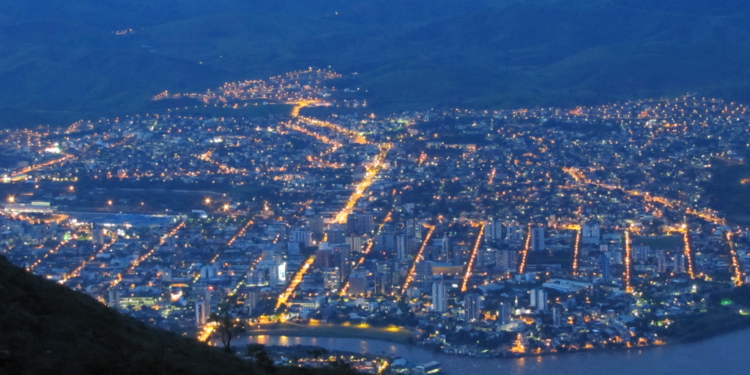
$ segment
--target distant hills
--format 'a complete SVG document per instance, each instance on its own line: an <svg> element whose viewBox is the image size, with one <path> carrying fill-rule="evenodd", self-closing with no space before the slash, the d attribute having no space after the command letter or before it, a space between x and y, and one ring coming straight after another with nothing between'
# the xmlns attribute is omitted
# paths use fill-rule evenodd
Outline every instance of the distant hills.
<svg viewBox="0 0 750 375"><path fill-rule="evenodd" d="M729 0L478 0L416 0L393 2L328 0L308 1L235 0L160 2L145 0L44 0L29 0L5 3L0 20L0 126L22 126L46 121L62 123L83 117L94 118L147 111L149 98L160 91L202 91L227 81L261 78L311 66L358 74L346 84L363 88L373 111L445 106L493 108L584 105L638 97L654 97L692 93L750 102L750 4Z"/></svg>

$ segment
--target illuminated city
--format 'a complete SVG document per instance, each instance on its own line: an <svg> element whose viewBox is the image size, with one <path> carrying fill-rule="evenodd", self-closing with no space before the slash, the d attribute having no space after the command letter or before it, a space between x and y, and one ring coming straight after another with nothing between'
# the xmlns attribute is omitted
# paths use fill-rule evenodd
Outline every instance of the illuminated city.
<svg viewBox="0 0 750 375"><path fill-rule="evenodd" d="M747 106L694 97L625 102L596 107L477 111L457 108L376 116L366 112L365 102L346 101L360 113L306 115L307 110L334 107L328 85L343 76L326 70L305 70L265 80L230 83L204 94L158 94L155 102L189 97L227 110L225 118L182 115L178 107L156 114L78 122L65 130L47 132L5 130L0 151L19 162L3 170L2 253L15 263L46 278L87 293L108 306L156 327L215 343L218 326L215 314L227 313L264 334L293 329L352 329L402 337L448 354L484 357L537 355L567 351L661 345L680 338L679 321L717 314L742 315L740 307L709 310L709 300L730 294L748 281L748 228L711 206L707 188L714 164L745 165L744 157L736 151L750 143ZM231 112L257 99L294 106L289 116L234 119ZM738 176L736 184L746 184L747 176Z"/></svg>

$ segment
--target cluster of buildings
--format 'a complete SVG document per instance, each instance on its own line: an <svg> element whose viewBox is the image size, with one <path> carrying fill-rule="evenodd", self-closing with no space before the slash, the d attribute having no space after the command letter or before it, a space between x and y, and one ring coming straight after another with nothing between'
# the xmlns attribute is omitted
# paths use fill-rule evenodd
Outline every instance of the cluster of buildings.
<svg viewBox="0 0 750 375"><path fill-rule="evenodd" d="M711 295L724 293L746 283L748 230L732 224L710 207L706 190L715 163L744 164L742 153L750 142L747 108L733 103L687 97L673 100L642 101L573 110L543 109L492 112L465 110L410 112L383 117L353 114L332 116L324 120L301 117L250 119L141 116L82 123L60 132L8 131L0 151L20 162L1 170L9 196L0 219L2 253L17 264L89 294L118 309L165 328L207 339L212 331L211 314L228 308L252 326L285 322L317 324L365 323L377 327L399 326L411 329L416 344L433 346L447 353L478 356L509 356L601 348L655 345L670 341L669 327L681 318L706 315ZM205 100L248 100L271 84L249 82L226 86ZM274 85L299 93L289 82L333 74L307 71L275 78Z"/></svg>

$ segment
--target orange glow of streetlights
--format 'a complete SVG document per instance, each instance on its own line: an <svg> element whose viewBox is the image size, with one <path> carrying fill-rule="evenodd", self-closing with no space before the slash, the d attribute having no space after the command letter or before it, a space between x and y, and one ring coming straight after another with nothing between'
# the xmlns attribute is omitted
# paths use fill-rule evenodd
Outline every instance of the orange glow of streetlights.
<svg viewBox="0 0 750 375"><path fill-rule="evenodd" d="M8 202L11 203L15 203L16 199L14 195L13 197L12 195L8 197Z"/></svg>
<svg viewBox="0 0 750 375"><path fill-rule="evenodd" d="M211 204L211 200L210 198L206 198L205 200L205 204Z"/></svg>
<svg viewBox="0 0 750 375"><path fill-rule="evenodd" d="M110 206L114 205L113 204L113 201L112 200L108 200L107 204Z"/></svg>

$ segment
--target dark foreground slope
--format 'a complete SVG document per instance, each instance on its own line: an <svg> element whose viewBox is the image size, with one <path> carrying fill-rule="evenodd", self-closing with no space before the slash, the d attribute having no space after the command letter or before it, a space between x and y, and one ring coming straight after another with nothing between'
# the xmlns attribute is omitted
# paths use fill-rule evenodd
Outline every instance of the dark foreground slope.
<svg viewBox="0 0 750 375"><path fill-rule="evenodd" d="M262 371L237 357L187 338L179 337L168 332L152 329L130 318L121 315L84 294L43 279L10 264L4 257L0 256L0 374L225 374L266 374ZM322 374L332 370L319 370L315 372L301 369L281 368L276 374Z"/></svg>

